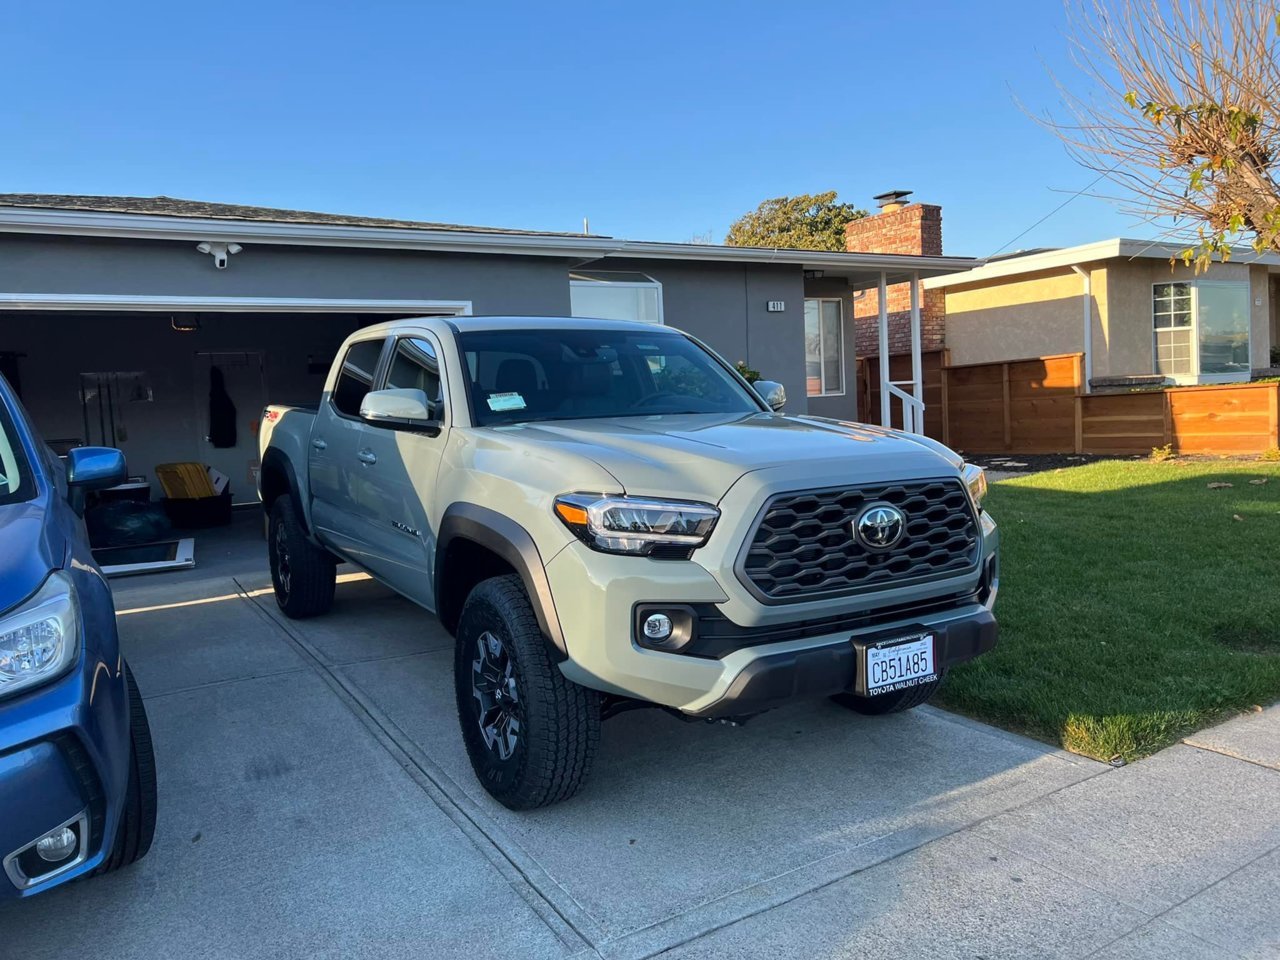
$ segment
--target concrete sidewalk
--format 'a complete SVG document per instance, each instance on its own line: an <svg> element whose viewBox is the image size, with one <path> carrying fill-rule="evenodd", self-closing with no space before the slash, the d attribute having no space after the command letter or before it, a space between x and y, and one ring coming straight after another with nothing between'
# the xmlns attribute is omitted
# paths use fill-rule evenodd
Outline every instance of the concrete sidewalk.
<svg viewBox="0 0 1280 960"><path fill-rule="evenodd" d="M739 729L682 723L657 711L634 711L608 722L593 781L578 799L546 810L516 815L493 803L476 784L461 746L453 704L450 641L433 619L366 578L346 577L331 615L304 623L283 620L267 590L260 543L246 523L239 536L209 537L195 572L117 582L122 636L153 720L161 782L160 823L152 855L133 868L0 909L0 954L32 960L93 955L103 958L465 957L470 958L835 957L1280 957L1280 709L1242 717L1136 765L1114 769L929 708L889 718L860 718L824 701L775 711Z"/></svg>

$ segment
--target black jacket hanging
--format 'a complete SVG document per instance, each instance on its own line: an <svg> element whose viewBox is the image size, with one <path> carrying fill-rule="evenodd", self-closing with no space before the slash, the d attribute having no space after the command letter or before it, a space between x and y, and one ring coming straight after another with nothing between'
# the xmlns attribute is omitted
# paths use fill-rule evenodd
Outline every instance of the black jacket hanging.
<svg viewBox="0 0 1280 960"><path fill-rule="evenodd" d="M209 441L214 448L234 448L237 442L236 419L236 407L226 390L222 371L214 365L210 371L209 418Z"/></svg>

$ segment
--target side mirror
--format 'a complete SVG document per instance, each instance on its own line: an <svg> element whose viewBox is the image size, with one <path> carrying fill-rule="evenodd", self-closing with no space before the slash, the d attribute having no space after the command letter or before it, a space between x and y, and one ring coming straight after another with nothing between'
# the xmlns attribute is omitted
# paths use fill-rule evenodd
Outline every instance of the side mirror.
<svg viewBox="0 0 1280 960"><path fill-rule="evenodd" d="M100 447L77 447L68 451L66 458L66 479L69 487L85 491L105 488L118 485L127 479L127 469L125 457L119 449Z"/></svg>
<svg viewBox="0 0 1280 960"><path fill-rule="evenodd" d="M783 384L774 381L760 380L753 384L755 390L762 400L775 412L782 410L786 402L786 393Z"/></svg>
<svg viewBox="0 0 1280 960"><path fill-rule="evenodd" d="M424 391L417 389L386 389L368 393L361 403L360 418L373 425L394 429L423 432L432 435L438 434L441 427L440 421L432 418L429 401Z"/></svg>
<svg viewBox="0 0 1280 960"><path fill-rule="evenodd" d="M113 487L127 480L127 469L125 457L119 449L100 447L79 447L68 450L66 457L66 479L68 487L68 501L77 515L83 515L86 491Z"/></svg>

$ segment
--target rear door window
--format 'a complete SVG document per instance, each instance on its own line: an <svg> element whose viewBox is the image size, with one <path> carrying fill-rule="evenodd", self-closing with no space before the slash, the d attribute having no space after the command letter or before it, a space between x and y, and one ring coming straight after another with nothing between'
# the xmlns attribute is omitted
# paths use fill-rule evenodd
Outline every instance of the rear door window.
<svg viewBox="0 0 1280 960"><path fill-rule="evenodd" d="M359 341L351 345L344 356L341 369L332 391L331 401L339 412L350 417L358 417L364 397L371 391L384 343L382 339Z"/></svg>

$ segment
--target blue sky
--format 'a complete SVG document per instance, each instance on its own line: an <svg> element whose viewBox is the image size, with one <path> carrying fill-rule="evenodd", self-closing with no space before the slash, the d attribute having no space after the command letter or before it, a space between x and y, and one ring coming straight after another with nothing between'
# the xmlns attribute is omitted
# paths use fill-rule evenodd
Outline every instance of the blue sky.
<svg viewBox="0 0 1280 960"><path fill-rule="evenodd" d="M88 3L7 3L0 19L5 139L0 156L0 191L156 195L465 223L578 231L586 214L594 233L655 240L721 239L734 218L767 197L832 189L860 205L887 188L914 189L917 199L942 204L947 253L990 256L1092 179L1016 103L1040 110L1057 102L1045 65L1065 71L1064 9L1057 0L723 2L637 3L296 2L292 0ZM1013 244L1017 249L1155 233L1099 200L1081 197Z"/></svg>

